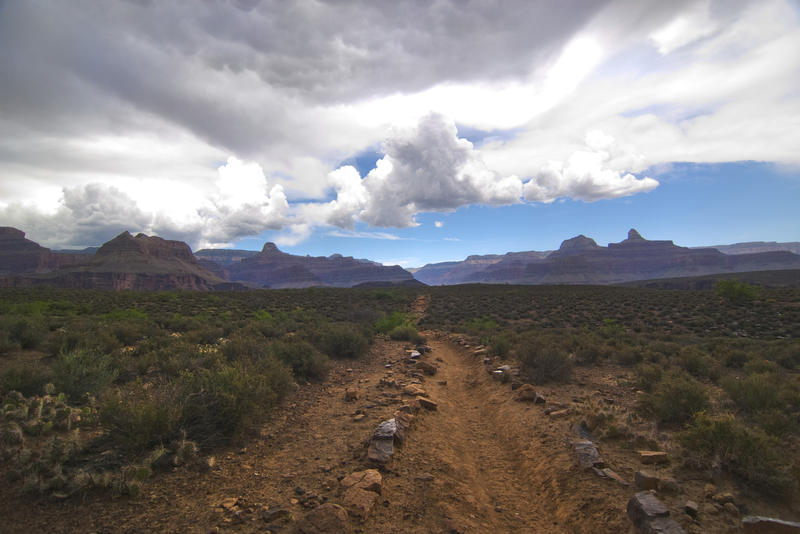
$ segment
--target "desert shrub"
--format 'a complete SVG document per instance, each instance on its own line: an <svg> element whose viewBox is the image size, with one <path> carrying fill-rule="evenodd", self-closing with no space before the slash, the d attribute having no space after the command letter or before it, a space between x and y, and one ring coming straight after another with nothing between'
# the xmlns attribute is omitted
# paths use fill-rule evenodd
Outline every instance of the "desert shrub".
<svg viewBox="0 0 800 534"><path fill-rule="evenodd" d="M724 365L729 368L734 368L739 369L743 368L746 363L751 359L748 353L742 350L732 350L726 353L723 358Z"/></svg>
<svg viewBox="0 0 800 534"><path fill-rule="evenodd" d="M182 374L178 384L182 409L182 424L191 440L210 445L226 441L243 432L251 425L263 419L279 401L292 381L287 368L272 358L263 358L255 365L245 365L241 362L220 365L213 369L201 369L194 373L187 371Z"/></svg>
<svg viewBox="0 0 800 534"><path fill-rule="evenodd" d="M539 383L553 382L566 382L571 379L573 371L573 359L565 349L554 344L533 342L529 339L517 349L516 354L521 366L521 371Z"/></svg>
<svg viewBox="0 0 800 534"><path fill-rule="evenodd" d="M710 356L704 351L694 346L683 347L678 356L678 360L682 368L694 376L700 378L713 378L718 376L718 372L715 367L714 363Z"/></svg>
<svg viewBox="0 0 800 534"><path fill-rule="evenodd" d="M781 372L781 368L774 362L763 358L754 358L745 363L742 370L747 374L753 374L772 373L777 374Z"/></svg>
<svg viewBox="0 0 800 534"><path fill-rule="evenodd" d="M800 343L795 343L780 347L777 347L768 352L767 357L781 366L786 369L792 370L800 366Z"/></svg>
<svg viewBox="0 0 800 534"><path fill-rule="evenodd" d="M489 349L492 354L501 358L507 357L511 350L512 346L512 342L507 335L499 334L489 338Z"/></svg>
<svg viewBox="0 0 800 534"><path fill-rule="evenodd" d="M379 333L387 334L396 328L410 324L411 320L408 315L397 311L396 311L388 315L385 315L377 320L375 324L375 330Z"/></svg>
<svg viewBox="0 0 800 534"><path fill-rule="evenodd" d="M46 330L40 321L24 318L13 322L10 326L8 334L8 340L12 343L16 343L23 349L34 349L38 347L45 338Z"/></svg>
<svg viewBox="0 0 800 534"><path fill-rule="evenodd" d="M40 366L28 365L18 365L6 369L0 376L0 391L8 392L11 391L18 391L26 396L38 395L42 393L43 386L52 380L50 372Z"/></svg>
<svg viewBox="0 0 800 534"><path fill-rule="evenodd" d="M713 286L716 293L730 302L737 305L745 305L750 303L757 298L760 292L760 288L740 281L735 279L729 279L725 280L720 280Z"/></svg>
<svg viewBox="0 0 800 534"><path fill-rule="evenodd" d="M644 358L641 350L638 347L624 346L616 352L616 359L619 364L625 366L632 366L642 362Z"/></svg>
<svg viewBox="0 0 800 534"><path fill-rule="evenodd" d="M409 324L394 327L389 333L389 336L391 340L407 341L414 343L424 343L425 338L418 333L415 327Z"/></svg>
<svg viewBox="0 0 800 534"><path fill-rule="evenodd" d="M466 332L473 335L480 335L497 330L499 326L495 320L485 315L478 318L474 318L464 323L462 329Z"/></svg>
<svg viewBox="0 0 800 534"><path fill-rule="evenodd" d="M363 331L354 325L345 323L336 323L327 325L322 329L317 338L316 343L317 347L324 353L333 358L341 358L352 359L359 358L365 355L369 347L369 340L366 336Z"/></svg>
<svg viewBox="0 0 800 534"><path fill-rule="evenodd" d="M686 430L679 435L679 440L688 453L688 460L694 467L721 468L740 478L751 486L765 493L778 496L785 495L796 482L784 468L784 454L780 441L755 428L748 428L729 415L713 417L700 411Z"/></svg>
<svg viewBox="0 0 800 534"><path fill-rule="evenodd" d="M96 395L110 385L117 376L118 372L114 367L112 359L110 355L95 352L83 349L77 349L72 351L61 353L53 365L53 382L58 391L65 393L72 402L78 402L85 393Z"/></svg>
<svg viewBox="0 0 800 534"><path fill-rule="evenodd" d="M747 412L754 413L775 408L779 405L779 381L776 375L769 373L756 373L739 378L730 376L723 379L721 385L726 392L734 401L738 407Z"/></svg>
<svg viewBox="0 0 800 534"><path fill-rule="evenodd" d="M646 392L652 392L654 388L660 381L662 377L662 367L658 365L646 363L640 365L635 368L637 386Z"/></svg>
<svg viewBox="0 0 800 534"><path fill-rule="evenodd" d="M703 386L692 379L682 374L672 374L665 377L653 387L652 392L644 395L639 404L640 411L662 423L671 424L681 424L691 420L694 415L708 407L708 398Z"/></svg>
<svg viewBox="0 0 800 534"><path fill-rule="evenodd" d="M270 351L277 359L290 367L296 380L322 380L326 377L329 370L328 357L306 341L296 339L288 341L275 341L270 346Z"/></svg>
<svg viewBox="0 0 800 534"><path fill-rule="evenodd" d="M176 436L181 419L181 407L176 401L174 392L169 385L156 386L138 381L125 389L117 389L104 396L99 407L99 418L104 431L116 445L131 453L139 453L157 444L167 442Z"/></svg>

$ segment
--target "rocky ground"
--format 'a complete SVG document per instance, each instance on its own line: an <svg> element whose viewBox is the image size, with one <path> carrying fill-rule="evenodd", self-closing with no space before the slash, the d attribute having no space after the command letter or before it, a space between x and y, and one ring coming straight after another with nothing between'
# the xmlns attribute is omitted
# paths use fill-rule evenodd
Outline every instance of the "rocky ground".
<svg viewBox="0 0 800 534"><path fill-rule="evenodd" d="M91 496L59 502L20 495L18 488L0 485L0 532L102 533L187 532L352 532L373 533L486 532L555 533L638 532L626 511L630 498L643 489L654 488L664 511L687 532L741 532L742 508L769 515L769 504L757 504L700 480L674 477L676 467L611 443L595 443L580 424L586 406L601 403L631 404L634 396L623 369L579 370L574 384L542 387L521 386L490 373L500 362L486 360L481 348L442 332L427 332L429 351L415 358L426 363L411 363L411 354L403 343L378 339L366 360L336 363L326 383L301 386L256 437L219 453L209 471L176 470L150 479L138 497ZM393 418L407 426L402 444L392 444L392 456L384 463L372 461L368 443L378 425ZM654 519L641 511L633 515L645 523Z"/></svg>

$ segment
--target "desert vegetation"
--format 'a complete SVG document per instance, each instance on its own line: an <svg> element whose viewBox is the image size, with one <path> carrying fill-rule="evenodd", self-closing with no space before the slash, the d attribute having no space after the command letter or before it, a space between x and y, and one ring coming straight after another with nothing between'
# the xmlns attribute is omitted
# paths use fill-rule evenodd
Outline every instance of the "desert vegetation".
<svg viewBox="0 0 800 534"><path fill-rule="evenodd" d="M800 476L800 458L795 444L800 435L800 291L789 289L762 289L733 280L719 283L713 291L677 291L606 287L552 286L463 286L432 289L432 299L422 323L427 327L462 332L488 347L489 353L514 362L524 382L574 384L577 375L630 376L624 387L632 394L628 400L618 398L613 406L586 404L579 415L595 435L630 449L670 445L678 449L682 467L701 476L728 476L749 490L771 498L790 499L797 493Z"/></svg>
<svg viewBox="0 0 800 534"><path fill-rule="evenodd" d="M106 489L122 494L137 494L142 481L156 471L181 466L207 469L216 447L240 439L269 418L271 412L293 387L326 378L330 359L358 359L366 354L376 332L394 335L399 327L416 336L406 311L414 292L371 289L357 290L311 289L222 293L165 292L157 293L48 290L3 290L0 302L0 452L10 480L27 492L62 497Z"/></svg>

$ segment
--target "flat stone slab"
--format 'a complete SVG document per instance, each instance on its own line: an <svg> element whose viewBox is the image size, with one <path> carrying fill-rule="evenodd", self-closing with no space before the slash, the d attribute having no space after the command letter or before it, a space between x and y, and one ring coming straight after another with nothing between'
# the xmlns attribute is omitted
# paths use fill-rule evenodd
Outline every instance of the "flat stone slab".
<svg viewBox="0 0 800 534"><path fill-rule="evenodd" d="M648 451L642 450L638 452L640 460L643 464L657 464L664 463L668 462L668 455L666 452L658 451Z"/></svg>

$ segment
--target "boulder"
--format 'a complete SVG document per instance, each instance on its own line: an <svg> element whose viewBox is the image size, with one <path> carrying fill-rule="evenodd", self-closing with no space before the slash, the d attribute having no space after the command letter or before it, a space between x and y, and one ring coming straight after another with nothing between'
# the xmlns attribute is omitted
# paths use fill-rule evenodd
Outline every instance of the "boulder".
<svg viewBox="0 0 800 534"><path fill-rule="evenodd" d="M359 393L356 389L347 388L345 392L344 399L347 402L351 402L359 399Z"/></svg>
<svg viewBox="0 0 800 534"><path fill-rule="evenodd" d="M532 402L538 404L544 403L545 401L544 397L539 394L531 384L522 384L516 389L516 393L514 395L514 399L521 402Z"/></svg>
<svg viewBox="0 0 800 534"><path fill-rule="evenodd" d="M349 514L364 520L368 516L378 497L377 493L353 486L346 490L343 496L342 501L345 508Z"/></svg>
<svg viewBox="0 0 800 534"><path fill-rule="evenodd" d="M609 468L602 468L592 467L593 471L600 477L609 479L615 481L621 485L626 487L630 485L630 483L617 473Z"/></svg>
<svg viewBox="0 0 800 534"><path fill-rule="evenodd" d="M368 470L354 472L344 478L340 481L340 485L345 489L349 489L351 487L357 487L363 490L370 491L380 494L382 490L382 477L379 471L375 469L366 469Z"/></svg>
<svg viewBox="0 0 800 534"><path fill-rule="evenodd" d="M297 524L297 532L304 534L333 534L346 533L350 532L348 524L348 515L346 510L341 506L331 503L325 503L313 509L304 516Z"/></svg>
<svg viewBox="0 0 800 534"><path fill-rule="evenodd" d="M699 507L696 502L691 500L687 500L683 508L685 513L694 519L696 519L699 513Z"/></svg>
<svg viewBox="0 0 800 534"><path fill-rule="evenodd" d="M421 407L431 411L436 411L438 408L438 403L428 398L422 397L418 397L415 399L421 406Z"/></svg>
<svg viewBox="0 0 800 534"><path fill-rule="evenodd" d="M685 531L673 520L669 518L669 511L666 506L649 491L643 491L633 495L627 505L627 514L633 523L639 531L645 534L685 534Z"/></svg>
<svg viewBox="0 0 800 534"><path fill-rule="evenodd" d="M435 375L438 370L437 366L428 362L422 361L418 361L417 365L417 369L421 370L425 374L431 376Z"/></svg>
<svg viewBox="0 0 800 534"><path fill-rule="evenodd" d="M759 516L748 516L742 519L743 528L745 533L754 534L796 534L800 533L800 522L787 521L775 518Z"/></svg>
<svg viewBox="0 0 800 534"><path fill-rule="evenodd" d="M593 442L589 441L578 441L573 444L579 466L585 470L595 467L595 468L602 469L605 465L603 460Z"/></svg>
<svg viewBox="0 0 800 534"><path fill-rule="evenodd" d="M640 530L645 531L643 525L652 521L658 517L669 517L669 511L665 505L650 491L643 491L635 494L631 497L627 505L627 515Z"/></svg>

